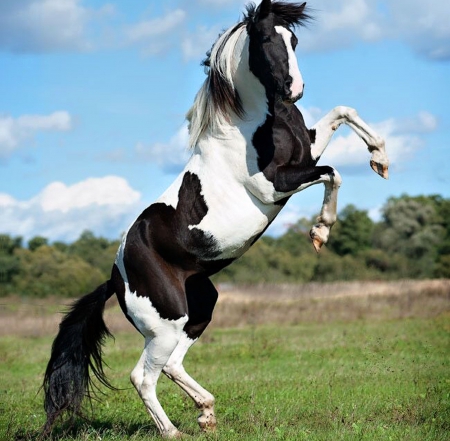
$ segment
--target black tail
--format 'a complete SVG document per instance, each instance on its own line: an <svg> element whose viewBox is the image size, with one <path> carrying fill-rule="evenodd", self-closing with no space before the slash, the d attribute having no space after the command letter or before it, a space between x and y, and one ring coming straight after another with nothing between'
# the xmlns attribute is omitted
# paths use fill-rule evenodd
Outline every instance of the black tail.
<svg viewBox="0 0 450 441"><path fill-rule="evenodd" d="M45 394L44 407L47 414L47 420L42 433L47 435L51 430L56 418L64 412L73 415L81 413L81 406L84 396L91 398L95 393L90 372L104 385L114 389L107 380L102 366L102 345L105 338L111 335L103 320L103 312L106 301L114 292L109 281L105 282L93 292L76 301L60 323L58 334L53 342L50 359L48 363L44 378L43 386Z"/></svg>

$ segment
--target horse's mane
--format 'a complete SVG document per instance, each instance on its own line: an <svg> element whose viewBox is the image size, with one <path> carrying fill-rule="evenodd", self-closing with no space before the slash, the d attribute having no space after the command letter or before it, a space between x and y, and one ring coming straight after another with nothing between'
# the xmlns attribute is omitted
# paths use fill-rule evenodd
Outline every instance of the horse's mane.
<svg viewBox="0 0 450 441"><path fill-rule="evenodd" d="M257 17L258 8L253 2L246 6L246 11L242 21L220 34L202 64L205 68L207 76L195 99L193 104L186 116L189 123L189 146L193 148L202 134L209 128L214 131L229 119L229 115L233 113L242 119L245 115L239 95L233 84L232 71L235 66L234 52L238 41L247 26L254 22ZM289 28L305 24L311 17L305 10L305 5L298 3L289 3L275 0L271 5L271 12L286 23Z"/></svg>
<svg viewBox="0 0 450 441"><path fill-rule="evenodd" d="M207 58L202 63L205 67L207 73L207 77L197 94L193 104L186 117L189 122L189 145L192 149L196 144L200 136L204 133L207 128L211 128L215 130L223 124L230 112L233 112L239 116L243 117L244 113L241 101L233 83L232 74L232 69L235 63L234 54L236 45L240 36L245 30L245 24L241 22L220 35L207 54Z"/></svg>
<svg viewBox="0 0 450 441"><path fill-rule="evenodd" d="M308 21L312 20L312 16L308 12L307 8L305 7L305 3L291 3L280 1L272 1L270 12L285 22L290 27L302 26L306 25ZM249 23L255 20L257 12L257 6L253 3L251 3L246 6L246 13L244 16L244 22Z"/></svg>

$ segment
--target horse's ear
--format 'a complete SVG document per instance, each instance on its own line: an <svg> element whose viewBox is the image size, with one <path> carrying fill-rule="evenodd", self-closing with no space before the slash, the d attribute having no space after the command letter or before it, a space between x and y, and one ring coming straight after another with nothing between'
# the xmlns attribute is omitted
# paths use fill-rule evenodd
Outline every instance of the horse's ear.
<svg viewBox="0 0 450 441"><path fill-rule="evenodd" d="M262 0L256 11L255 17L255 21L258 21L263 19L268 16L272 9L272 1L270 0Z"/></svg>

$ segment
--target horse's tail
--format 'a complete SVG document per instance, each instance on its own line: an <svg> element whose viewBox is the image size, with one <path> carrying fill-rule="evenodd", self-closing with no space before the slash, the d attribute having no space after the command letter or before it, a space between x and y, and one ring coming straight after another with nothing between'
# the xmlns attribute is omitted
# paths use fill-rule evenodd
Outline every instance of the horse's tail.
<svg viewBox="0 0 450 441"><path fill-rule="evenodd" d="M44 406L47 416L47 420L42 433L47 435L51 430L56 418L64 412L73 415L81 413L81 405L84 397L92 398L95 394L94 385L90 376L90 370L102 385L115 389L108 381L103 369L102 358L102 347L105 337L112 336L105 324L103 318L103 314L105 303L114 291L110 280L101 285L93 292L84 296L74 303L59 325L59 331L52 345L51 356L46 369L43 385L45 395Z"/></svg>

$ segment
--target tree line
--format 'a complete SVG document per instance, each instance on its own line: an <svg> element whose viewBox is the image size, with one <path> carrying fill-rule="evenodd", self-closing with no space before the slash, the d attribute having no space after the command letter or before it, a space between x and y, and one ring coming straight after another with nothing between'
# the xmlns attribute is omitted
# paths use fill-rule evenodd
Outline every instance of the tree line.
<svg viewBox="0 0 450 441"><path fill-rule="evenodd" d="M248 284L257 283L284 283L327 282L343 280L393 280L407 278L450 278L450 200L437 195L412 197L404 195L390 198L383 206L381 220L375 223L365 210L360 210L352 205L346 206L339 214L338 221L332 229L329 242L317 256L309 238L309 230L315 219L300 219L280 237L263 236L243 257L213 277L216 283ZM4 234L0 235L0 295L15 295L41 297L57 295L65 297L80 296L108 279L119 241L96 237L91 231L84 231L76 241L70 244L59 242L49 243L47 238L39 236L33 238L24 246L22 238Z"/></svg>

